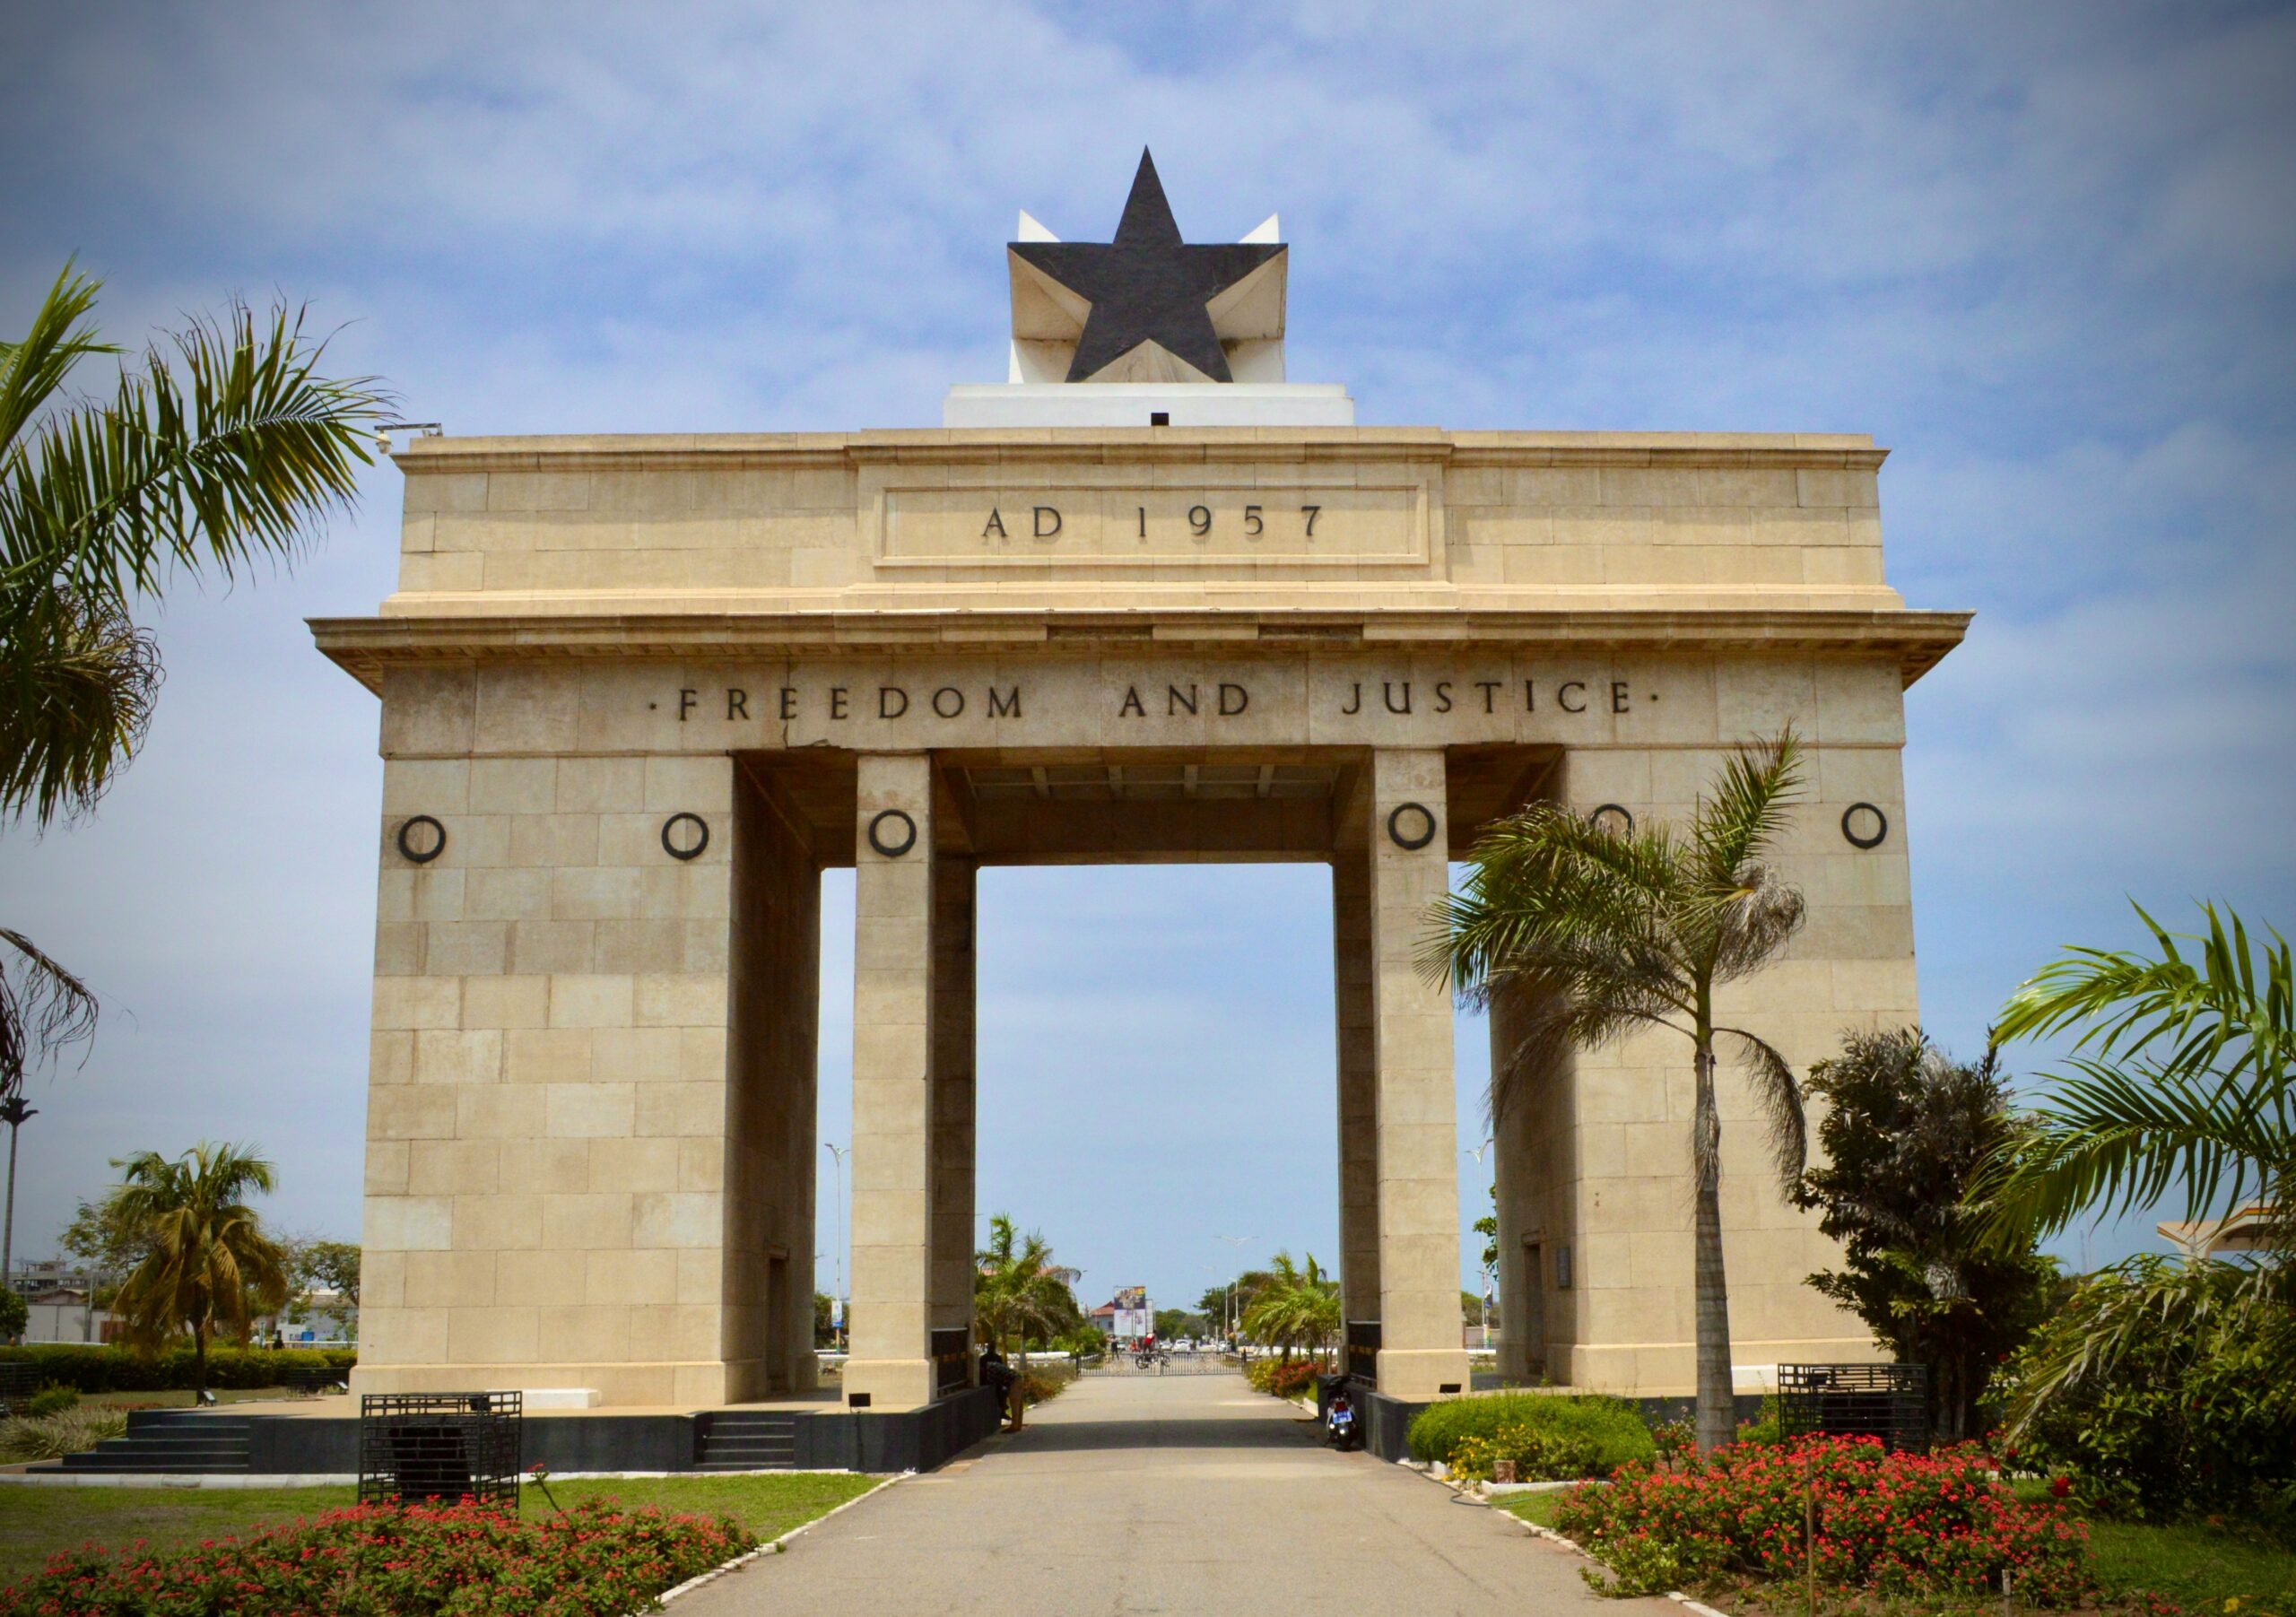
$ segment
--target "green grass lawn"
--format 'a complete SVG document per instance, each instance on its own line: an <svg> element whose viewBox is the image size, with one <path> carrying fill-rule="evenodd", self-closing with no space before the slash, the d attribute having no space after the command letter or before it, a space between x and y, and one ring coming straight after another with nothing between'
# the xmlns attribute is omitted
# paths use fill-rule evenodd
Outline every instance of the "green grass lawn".
<svg viewBox="0 0 2296 1617"><path fill-rule="evenodd" d="M2198 1526L2161 1526L2109 1522L2089 1524L2094 1571L2109 1595L2119 1595L2140 1590L2156 1591L2193 1613L2222 1617L2228 1601L2237 1599L2236 1617L2296 1617L2296 1552L2248 1532ZM1560 1491L1507 1496L1495 1506L1537 1526L1552 1527ZM2047 1498L2045 1483L2021 1483L2021 1497Z"/></svg>
<svg viewBox="0 0 2296 1617"><path fill-rule="evenodd" d="M125 1549L142 1538L156 1548L171 1548L294 1519L353 1503L354 1489L345 1486L287 1489L161 1489L0 1484L0 1585L13 1582L39 1569L52 1552L91 1542L110 1549ZM618 1500L626 1506L735 1516L763 1540L776 1537L880 1485L880 1476L798 1474L552 1482L550 1491L564 1507L592 1498ZM551 1508L538 1489L522 1490L522 1510L530 1517Z"/></svg>
<svg viewBox="0 0 2296 1617"><path fill-rule="evenodd" d="M1553 1511L1564 1491L1554 1490L1500 1496L1492 1501L1494 1507L1533 1525L1552 1529L1553 1526Z"/></svg>

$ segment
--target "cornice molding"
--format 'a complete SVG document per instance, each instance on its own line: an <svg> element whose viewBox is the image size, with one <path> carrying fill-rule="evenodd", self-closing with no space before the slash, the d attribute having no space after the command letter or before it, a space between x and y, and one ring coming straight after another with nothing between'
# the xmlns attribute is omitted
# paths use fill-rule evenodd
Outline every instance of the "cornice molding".
<svg viewBox="0 0 2296 1617"><path fill-rule="evenodd" d="M308 621L318 649L375 691L387 667L480 661L649 660L909 654L988 655L1009 648L1053 656L1199 648L1234 655L1589 648L1685 654L1776 652L1895 658L1909 686L1961 642L1973 614L1952 612L1807 610L1689 611L1155 611L1020 609L991 611L885 611L757 613L622 613L577 617L495 616L329 618Z"/></svg>
<svg viewBox="0 0 2296 1617"><path fill-rule="evenodd" d="M926 430L865 433L579 436L413 439L391 457L408 476L500 471L825 469L909 462L946 465L1159 464L1219 462L1408 460L1471 466L1615 466L1876 470L1890 453L1861 435L1450 431L1422 428L1283 429Z"/></svg>

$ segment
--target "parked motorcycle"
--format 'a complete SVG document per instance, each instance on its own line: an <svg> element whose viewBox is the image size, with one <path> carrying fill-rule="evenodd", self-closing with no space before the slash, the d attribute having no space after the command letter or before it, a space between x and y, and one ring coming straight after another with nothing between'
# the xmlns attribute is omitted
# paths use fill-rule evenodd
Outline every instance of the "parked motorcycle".
<svg viewBox="0 0 2296 1617"><path fill-rule="evenodd" d="M1335 1448L1344 1452L1360 1447L1361 1439L1358 1415L1347 1394L1344 1391L1334 1394L1324 1417L1327 1441Z"/></svg>

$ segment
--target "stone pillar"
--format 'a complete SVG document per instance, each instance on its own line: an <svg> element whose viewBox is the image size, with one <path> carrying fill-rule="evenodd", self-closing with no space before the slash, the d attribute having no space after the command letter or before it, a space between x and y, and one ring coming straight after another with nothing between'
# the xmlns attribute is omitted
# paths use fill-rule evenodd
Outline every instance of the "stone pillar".
<svg viewBox="0 0 2296 1617"><path fill-rule="evenodd" d="M512 700L533 684L499 669L476 679L475 710L505 715L477 743L534 750L517 757L411 756L395 750L386 758L363 1243L368 1272L358 1392L587 1387L610 1405L710 1404L743 1389L746 1370L726 1359L727 920L731 883L732 762L726 757L590 757L543 750L569 734L539 704ZM413 865L396 845L404 819L419 813L439 820L448 838L435 862ZM660 842L666 817L696 814L714 831L707 850L689 863L672 857ZM473 706L468 675L456 703L410 704L395 691L386 701L387 746L427 712ZM474 745L467 732L434 732L435 744Z"/></svg>
<svg viewBox="0 0 2296 1617"><path fill-rule="evenodd" d="M975 897L977 865L970 857L936 856L931 875L934 893L932 1010L932 1271L931 1324L935 1329L962 1328L969 1334L973 1321L975 1184Z"/></svg>
<svg viewBox="0 0 2296 1617"><path fill-rule="evenodd" d="M1369 822L1368 782L1358 782L1356 801L1342 814L1343 835L1332 864L1336 1029L1340 1264L1344 1320L1377 1320L1380 1314L1379 1231L1377 1078L1372 978L1370 851L1361 823Z"/></svg>
<svg viewBox="0 0 2296 1617"><path fill-rule="evenodd" d="M1499 1334L1498 1368L1503 1377L1528 1381L1544 1373L1545 1358L1544 1233L1536 1202L1536 1166L1532 1158L1532 1107L1516 1055L1522 1035L1522 1000L1518 992L1503 991L1490 1004L1488 1019L1494 1098L1500 1102L1493 1120L1498 1262L1496 1268L1497 1307L1492 1322ZM1526 1243L1538 1245L1535 1261Z"/></svg>
<svg viewBox="0 0 2296 1617"><path fill-rule="evenodd" d="M1370 830L1371 958L1376 1051L1381 1346L1377 1365L1379 1391L1403 1399L1425 1400L1467 1387L1468 1364L1461 1336L1457 1161L1451 1004L1447 987L1421 976L1416 957L1429 928L1429 910L1448 888L1445 758L1440 750L1379 749L1373 752ZM1405 805L1418 805L1431 818L1433 834L1417 849L1400 846L1388 819ZM1410 837L1418 817L1408 814L1398 830Z"/></svg>
<svg viewBox="0 0 2296 1617"><path fill-rule="evenodd" d="M933 1397L928 1335L932 1274L932 1159L933 839L930 758L913 754L862 754L857 762L856 998L853 1071L853 1290L850 1359L843 1378L848 1402L865 1396L876 1411L920 1407ZM895 845L914 832L910 845L895 856L880 853L871 841L872 822L891 813L907 816L909 826L890 819L880 827L880 839Z"/></svg>

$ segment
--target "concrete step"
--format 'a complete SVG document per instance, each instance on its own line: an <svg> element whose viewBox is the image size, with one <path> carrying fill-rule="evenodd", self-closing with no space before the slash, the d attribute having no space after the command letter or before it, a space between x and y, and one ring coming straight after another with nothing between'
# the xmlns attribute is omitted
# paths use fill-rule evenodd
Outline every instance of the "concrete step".
<svg viewBox="0 0 2296 1617"><path fill-rule="evenodd" d="M796 1418L786 1413L761 1412L727 1412L712 1417L696 1469L724 1471L793 1469L796 1455Z"/></svg>

